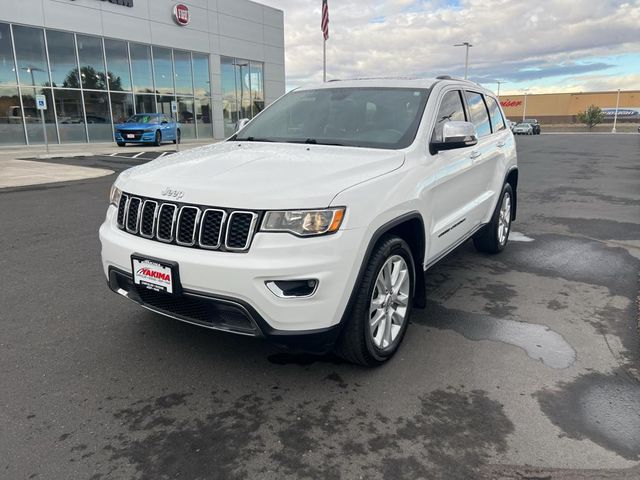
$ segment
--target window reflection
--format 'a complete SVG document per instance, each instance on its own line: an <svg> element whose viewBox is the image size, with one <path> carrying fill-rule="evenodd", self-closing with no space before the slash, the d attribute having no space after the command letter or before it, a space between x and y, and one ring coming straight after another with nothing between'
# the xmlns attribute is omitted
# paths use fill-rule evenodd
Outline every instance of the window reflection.
<svg viewBox="0 0 640 480"><path fill-rule="evenodd" d="M156 109L155 96L153 95L135 95L136 109L136 113L140 114L141 113L156 113Z"/></svg>
<svg viewBox="0 0 640 480"><path fill-rule="evenodd" d="M195 109L198 137L203 138L213 138L212 122L211 99L209 98L201 98L195 100Z"/></svg>
<svg viewBox="0 0 640 480"><path fill-rule="evenodd" d="M157 93L166 94L173 94L174 90L173 80L174 74L173 75L172 53L170 49L153 47L153 58L154 68L155 88Z"/></svg>
<svg viewBox="0 0 640 480"><path fill-rule="evenodd" d="M100 141L107 142L111 140L112 136L112 131L110 117L108 96L106 92L100 92L84 91L84 101L86 113L86 118L89 141Z"/></svg>
<svg viewBox="0 0 640 480"><path fill-rule="evenodd" d="M190 52L186 52L175 50L173 52L174 58L175 84L176 94L189 95L193 95L193 82L191 66L191 56Z"/></svg>
<svg viewBox="0 0 640 480"><path fill-rule="evenodd" d="M100 38L82 35L77 35L77 43L80 66L80 74L82 81L83 88L87 89L102 90L106 89L106 78L102 45L102 41Z"/></svg>
<svg viewBox="0 0 640 480"><path fill-rule="evenodd" d="M54 98L57 116L61 142L86 142L86 132L84 122L84 112L81 93L79 90L68 90L56 89L54 92Z"/></svg>
<svg viewBox="0 0 640 480"><path fill-rule="evenodd" d="M25 143L24 130L22 120L22 116L20 104L20 99L17 87L0 87L0 144L16 144Z"/></svg>
<svg viewBox="0 0 640 480"><path fill-rule="evenodd" d="M259 62L251 62L247 60L222 57L221 62L223 109L225 136L232 135L235 131L235 126L238 120L244 118L251 118L264 108L264 65Z"/></svg>
<svg viewBox="0 0 640 480"><path fill-rule="evenodd" d="M112 120L114 124L122 123L134 114L134 102L132 94L120 93L111 93Z"/></svg>
<svg viewBox="0 0 640 480"><path fill-rule="evenodd" d="M199 97L206 97L210 96L210 80L209 57L208 55L193 53L193 67L194 77L195 95Z"/></svg>
<svg viewBox="0 0 640 480"><path fill-rule="evenodd" d="M177 107L178 109L177 116L181 126L182 138L196 138L195 130L194 109L194 101L192 97L178 97L177 101L178 103Z"/></svg>
<svg viewBox="0 0 640 480"><path fill-rule="evenodd" d="M104 41L106 56L108 83L110 91L131 91L131 82L129 66L127 43L123 41L105 39Z"/></svg>
<svg viewBox="0 0 640 480"><path fill-rule="evenodd" d="M17 84L17 80L13 55L10 28L8 24L0 23L0 85L12 84L13 85Z"/></svg>
<svg viewBox="0 0 640 480"><path fill-rule="evenodd" d="M75 88L79 88L79 82L74 35L70 33L50 30L46 32L51 70L52 83L54 87Z"/></svg>
<svg viewBox="0 0 640 480"><path fill-rule="evenodd" d="M134 91L141 93L153 93L153 88L152 67L150 46L145 45L130 43L131 65L133 79Z"/></svg>
<svg viewBox="0 0 640 480"><path fill-rule="evenodd" d="M49 78L44 45L44 34L42 29L14 25L13 27L18 68L18 75L20 83L27 86L49 86Z"/></svg>
<svg viewBox="0 0 640 480"><path fill-rule="evenodd" d="M36 109L35 95L45 95L47 101L48 109L44 111L46 129L47 131L47 139L49 143L57 143L57 136L52 98L51 89L47 88L38 89L30 88L22 88L22 98L27 134L29 143L34 144L44 143L45 142L40 111Z"/></svg>

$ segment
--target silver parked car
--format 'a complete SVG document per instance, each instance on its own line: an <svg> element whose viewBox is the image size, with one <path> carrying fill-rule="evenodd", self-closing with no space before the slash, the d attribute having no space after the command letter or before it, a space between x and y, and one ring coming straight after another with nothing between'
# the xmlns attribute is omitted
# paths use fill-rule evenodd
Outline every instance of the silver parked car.
<svg viewBox="0 0 640 480"><path fill-rule="evenodd" d="M513 129L513 133L516 135L533 135L534 133L532 124L520 122Z"/></svg>

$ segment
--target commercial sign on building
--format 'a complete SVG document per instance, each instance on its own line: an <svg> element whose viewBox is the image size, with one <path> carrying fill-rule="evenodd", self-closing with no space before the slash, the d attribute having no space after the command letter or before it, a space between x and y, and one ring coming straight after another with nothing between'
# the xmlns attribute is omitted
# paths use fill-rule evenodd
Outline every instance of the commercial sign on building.
<svg viewBox="0 0 640 480"><path fill-rule="evenodd" d="M174 19L179 25L184 26L188 25L190 21L190 14L189 9L186 5L182 4L175 4L173 12Z"/></svg>

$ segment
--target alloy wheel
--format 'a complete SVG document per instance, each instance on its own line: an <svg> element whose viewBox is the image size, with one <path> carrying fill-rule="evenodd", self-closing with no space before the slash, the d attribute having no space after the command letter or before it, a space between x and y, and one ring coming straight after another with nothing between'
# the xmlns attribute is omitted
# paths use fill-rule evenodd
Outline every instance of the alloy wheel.
<svg viewBox="0 0 640 480"><path fill-rule="evenodd" d="M399 255L393 255L387 259L377 276L370 303L369 318L369 331L373 344L380 349L387 349L394 345L406 319L411 285L410 276L407 264L403 257Z"/></svg>

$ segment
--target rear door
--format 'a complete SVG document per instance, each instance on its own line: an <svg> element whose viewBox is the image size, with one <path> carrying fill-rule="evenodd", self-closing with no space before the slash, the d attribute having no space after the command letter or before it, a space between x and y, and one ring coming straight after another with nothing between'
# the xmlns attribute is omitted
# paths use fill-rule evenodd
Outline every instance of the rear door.
<svg viewBox="0 0 640 480"><path fill-rule="evenodd" d="M492 208L496 195L495 186L493 180L500 157L500 148L498 144L502 136L492 133L492 125L485 97L481 92L466 90L465 95L471 121L476 127L478 134L478 143L474 148L471 155L473 163L472 181L468 184L469 192L472 197L472 203L469 207L468 220L470 225L474 228L486 221L487 212Z"/></svg>

